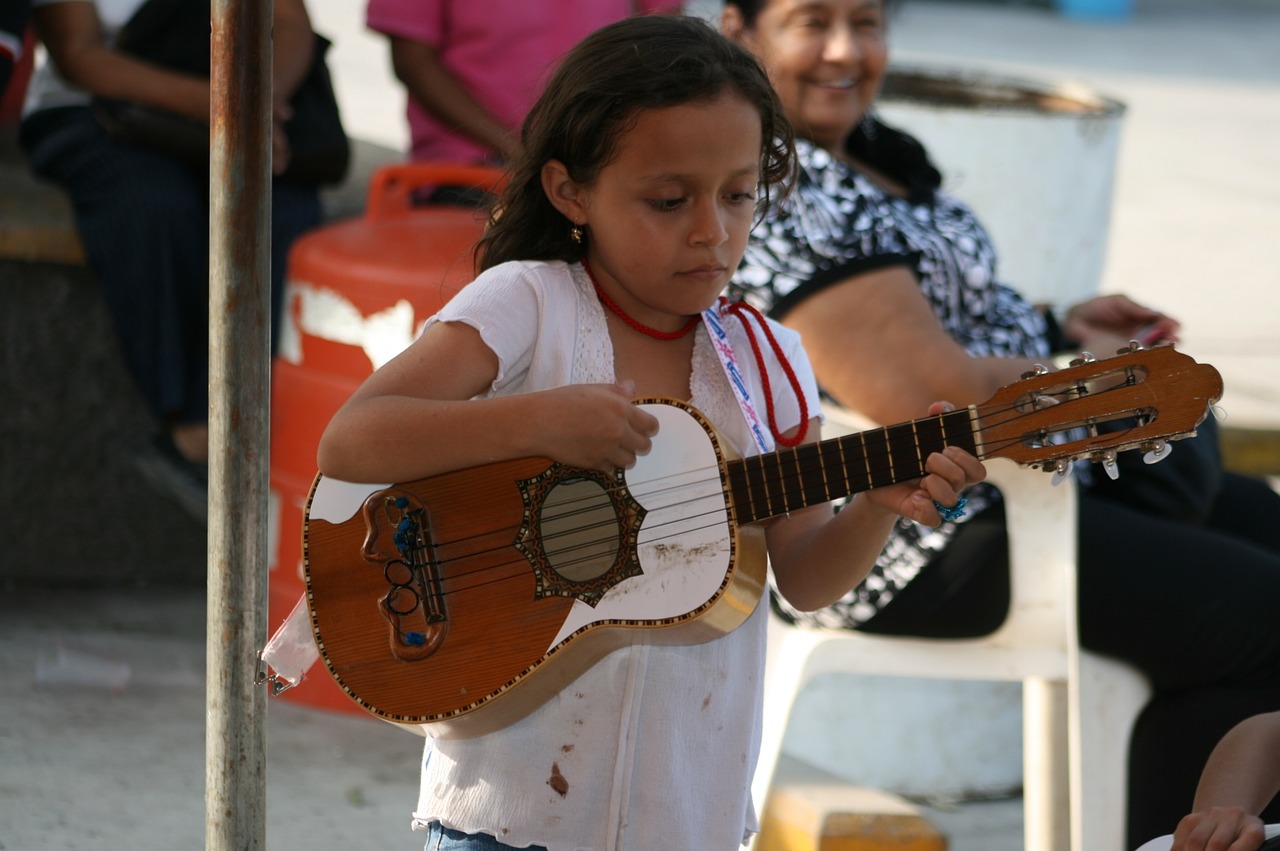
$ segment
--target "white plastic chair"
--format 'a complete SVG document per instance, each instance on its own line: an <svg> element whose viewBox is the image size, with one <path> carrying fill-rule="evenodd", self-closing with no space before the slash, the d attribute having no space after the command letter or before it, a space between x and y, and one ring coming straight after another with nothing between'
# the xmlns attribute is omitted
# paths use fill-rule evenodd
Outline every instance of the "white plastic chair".
<svg viewBox="0 0 1280 851"><path fill-rule="evenodd" d="M1146 678L1130 666L1079 649L1076 615L1076 508L1070 481L1053 487L1048 474L996 458L988 463L988 480L999 486L1005 498L1010 540L1011 604L1007 619L997 632L978 639L946 640L887 637L845 630L798 628L771 617L766 671L763 744L752 791L758 812L762 814L793 705L804 686L819 674L836 673L970 680L1021 681L1023 685L1024 809L1025 851L1124 851L1128 745L1134 721L1151 696ZM839 416L829 410L827 434L840 428Z"/></svg>

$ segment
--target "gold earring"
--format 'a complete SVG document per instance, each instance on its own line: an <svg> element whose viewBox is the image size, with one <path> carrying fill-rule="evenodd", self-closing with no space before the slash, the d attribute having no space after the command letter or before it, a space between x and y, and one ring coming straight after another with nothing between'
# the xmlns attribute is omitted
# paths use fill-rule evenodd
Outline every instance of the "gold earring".
<svg viewBox="0 0 1280 851"><path fill-rule="evenodd" d="M571 226L569 234L572 241L577 244L582 244L584 231L581 225L575 223Z"/></svg>

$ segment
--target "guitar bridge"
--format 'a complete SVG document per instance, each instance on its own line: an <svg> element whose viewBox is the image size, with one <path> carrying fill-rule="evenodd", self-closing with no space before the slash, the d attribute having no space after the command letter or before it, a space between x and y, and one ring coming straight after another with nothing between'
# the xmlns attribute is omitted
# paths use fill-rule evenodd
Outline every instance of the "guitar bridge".
<svg viewBox="0 0 1280 851"><path fill-rule="evenodd" d="M431 655L443 641L447 631L448 621L438 567L432 553L427 510L417 498L405 492L381 491L365 502L369 534L365 549L365 559L381 565L388 590L377 604L390 627L391 650L402 661L418 661ZM379 515L390 530L395 553L377 552L372 546L378 537Z"/></svg>

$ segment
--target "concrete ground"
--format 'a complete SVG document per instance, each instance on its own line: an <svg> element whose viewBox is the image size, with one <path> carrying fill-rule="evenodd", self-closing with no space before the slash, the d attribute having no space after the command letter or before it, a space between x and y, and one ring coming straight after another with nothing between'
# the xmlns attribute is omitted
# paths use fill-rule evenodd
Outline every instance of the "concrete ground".
<svg viewBox="0 0 1280 851"><path fill-rule="evenodd" d="M1280 5L1272 0L1138 0L1133 17L1113 23L1066 21L1043 6L911 0L896 19L892 36L898 58L1079 80L1129 105L1118 171L1110 248L1102 289L1127 292L1184 319L1185 349L1220 366L1228 387L1222 406L1235 425L1272 428L1280 424L1280 339L1273 328L1280 313L1280 172L1273 157L1280 148ZM0 810L0 851L181 851L203 847L205 604L201 590L152 588L111 590L3 588L0 592ZM268 713L267 845L276 851L421 848L421 838L408 830L420 741L377 721L274 700ZM403 145L399 92L390 78L383 45L360 29L361 0L309 0L316 26L335 40L332 62L350 133L389 146ZM951 851L1014 851L1022 846L1020 801L1014 800L923 810L949 837ZM118 686L58 683L79 652L95 657L79 674ZM57 545L49 553L49 574L57 574Z"/></svg>
<svg viewBox="0 0 1280 851"><path fill-rule="evenodd" d="M198 591L152 588L105 591L6 590L0 597L0 771L0 851L191 851L204 847L205 600ZM363 714L332 712L278 698L269 702L267 721L266 847L278 851L417 851L424 839L409 829L409 814L416 800L416 771L422 740ZM1014 851L1021 846L1021 805L1017 799L943 807L922 806L919 812L950 839L950 851Z"/></svg>

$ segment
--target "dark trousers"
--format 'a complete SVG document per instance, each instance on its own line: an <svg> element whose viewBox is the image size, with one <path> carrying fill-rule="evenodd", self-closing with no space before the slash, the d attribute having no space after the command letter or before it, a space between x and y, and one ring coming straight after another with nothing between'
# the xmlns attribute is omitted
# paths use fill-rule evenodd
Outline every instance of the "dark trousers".
<svg viewBox="0 0 1280 851"><path fill-rule="evenodd" d="M88 264L98 280L118 334L125 362L153 413L165 424L206 422L208 403L209 174L165 155L110 139L86 106L38 111L24 122L21 133L23 148L35 174L61 186L69 193ZM321 222L321 207L315 189L273 181L271 204L271 301L273 318L279 315L288 250L295 238Z"/></svg>
<svg viewBox="0 0 1280 851"><path fill-rule="evenodd" d="M1087 649L1129 662L1149 676L1155 694L1135 725L1130 755L1129 848L1173 830L1181 816L1190 811L1198 778L1211 749L1230 727L1252 714L1280 709L1280 505L1280 497L1262 481L1227 473L1207 523L1200 526L1166 520L1083 490L1079 498L1078 611L1081 642ZM998 506L964 524L943 555L929 564L887 607L864 626L867 631L892 634L952 637L984 635L998 627L1009 608L1008 555L1003 509ZM1280 822L1280 798L1264 814L1265 822Z"/></svg>

